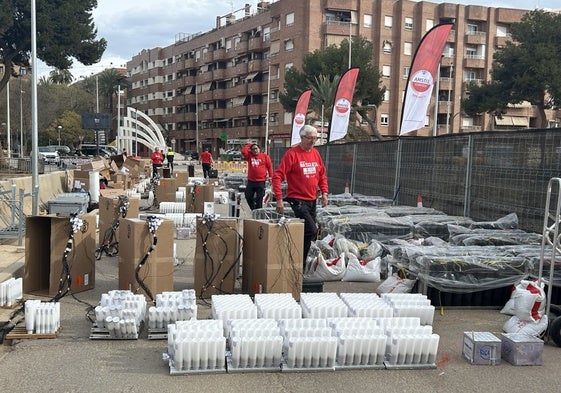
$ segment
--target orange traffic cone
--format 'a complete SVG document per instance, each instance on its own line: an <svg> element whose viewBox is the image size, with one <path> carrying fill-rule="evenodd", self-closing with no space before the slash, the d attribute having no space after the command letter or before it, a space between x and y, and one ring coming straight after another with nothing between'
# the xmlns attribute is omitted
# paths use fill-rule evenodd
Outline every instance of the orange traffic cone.
<svg viewBox="0 0 561 393"><path fill-rule="evenodd" d="M421 197L420 193L417 198L417 207L423 207L422 195Z"/></svg>

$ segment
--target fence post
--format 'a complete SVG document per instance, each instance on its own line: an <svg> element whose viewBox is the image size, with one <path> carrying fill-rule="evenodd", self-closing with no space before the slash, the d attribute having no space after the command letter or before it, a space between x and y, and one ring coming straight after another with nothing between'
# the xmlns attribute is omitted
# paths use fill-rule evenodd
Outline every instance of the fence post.
<svg viewBox="0 0 561 393"><path fill-rule="evenodd" d="M470 213L470 201L471 195L470 195L472 175L473 150L474 149L473 144L473 135L468 135L468 153L466 165L466 171L464 197L464 217L469 217Z"/></svg>

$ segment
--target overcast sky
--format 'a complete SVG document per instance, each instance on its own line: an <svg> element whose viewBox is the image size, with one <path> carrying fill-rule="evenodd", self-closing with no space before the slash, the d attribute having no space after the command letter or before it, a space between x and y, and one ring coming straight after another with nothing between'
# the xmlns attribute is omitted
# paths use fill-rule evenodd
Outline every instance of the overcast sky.
<svg viewBox="0 0 561 393"><path fill-rule="evenodd" d="M100 72L111 66L123 66L143 49L150 49L156 47L166 47L174 43L176 37L179 33L186 35L207 31L215 27L217 17L243 8L246 3L251 4L251 13L255 11L258 1L252 0L110 0L98 0L98 6L93 13L95 24L98 30L98 38L102 37L106 39L108 43L105 53L100 63L86 68L77 63L71 71L76 78L83 75ZM495 0L492 6L528 9L541 8L558 9L561 5L560 0ZM465 4L488 5L485 0L458 0L445 2ZM39 76L47 75L50 70L45 64L38 64ZM446 1L432 0L437 4Z"/></svg>

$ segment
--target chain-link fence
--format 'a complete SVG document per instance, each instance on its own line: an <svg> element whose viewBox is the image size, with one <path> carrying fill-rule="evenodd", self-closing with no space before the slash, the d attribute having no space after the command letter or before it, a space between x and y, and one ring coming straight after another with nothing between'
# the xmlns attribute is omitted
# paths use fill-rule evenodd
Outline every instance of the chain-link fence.
<svg viewBox="0 0 561 393"><path fill-rule="evenodd" d="M451 215L465 215L479 221L494 220L512 212L518 215L520 228L541 233L543 228L545 203L548 183L551 178L561 174L561 129L502 132L488 132L430 137L406 137L383 141L318 146L327 167L330 191L333 195L343 193L347 184L352 193L376 196L392 199L403 205L415 205L418 195L422 197L424 206L437 209ZM270 153L276 168L286 149L273 149Z"/></svg>

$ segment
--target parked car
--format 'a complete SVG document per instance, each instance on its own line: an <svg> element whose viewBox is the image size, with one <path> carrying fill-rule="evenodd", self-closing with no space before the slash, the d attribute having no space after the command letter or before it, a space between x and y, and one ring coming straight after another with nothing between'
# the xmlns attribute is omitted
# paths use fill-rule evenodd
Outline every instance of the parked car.
<svg viewBox="0 0 561 393"><path fill-rule="evenodd" d="M54 164L58 165L60 162L60 156L56 146L39 146L38 148L39 158L43 160L46 164Z"/></svg>
<svg viewBox="0 0 561 393"><path fill-rule="evenodd" d="M82 144L79 151L78 155L91 156L93 157L98 155L97 150L97 145L93 144ZM99 156L106 158L116 155L120 154L117 149L113 146L105 145L99 145Z"/></svg>
<svg viewBox="0 0 561 393"><path fill-rule="evenodd" d="M59 153L59 155L64 156L70 155L71 151L70 147L63 145L49 145L48 148L52 148L56 149Z"/></svg>

